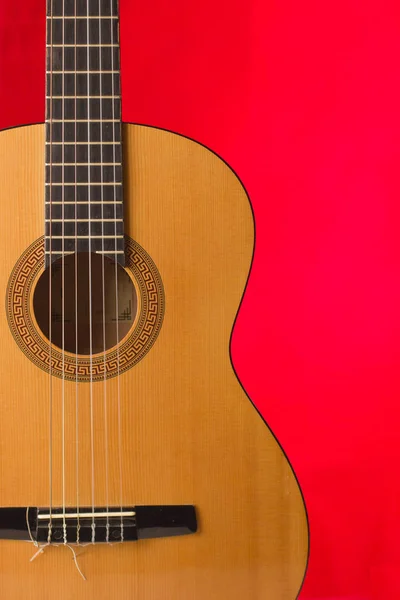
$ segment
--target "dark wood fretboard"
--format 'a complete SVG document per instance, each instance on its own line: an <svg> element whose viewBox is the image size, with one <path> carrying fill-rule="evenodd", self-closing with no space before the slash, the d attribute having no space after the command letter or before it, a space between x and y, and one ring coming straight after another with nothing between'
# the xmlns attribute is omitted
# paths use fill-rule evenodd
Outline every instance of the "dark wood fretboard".
<svg viewBox="0 0 400 600"><path fill-rule="evenodd" d="M46 127L45 251L47 265L66 253L79 252L100 252L124 265L122 165L119 39L117 0L47 0Z"/></svg>

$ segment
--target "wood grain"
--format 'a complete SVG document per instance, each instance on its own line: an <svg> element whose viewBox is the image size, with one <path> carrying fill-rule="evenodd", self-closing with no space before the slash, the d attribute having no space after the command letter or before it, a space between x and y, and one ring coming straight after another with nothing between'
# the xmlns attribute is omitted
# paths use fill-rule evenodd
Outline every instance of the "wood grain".
<svg viewBox="0 0 400 600"><path fill-rule="evenodd" d="M124 504L196 504L201 529L197 535L111 546L90 546L80 550L80 565L88 580L85 584L74 568L69 549L50 547L32 563L28 562L35 550L30 543L0 541L0 596L15 599L59 598L79 600L83 598L157 600L294 600L301 584L307 559L307 524L303 501L293 473L281 449L243 391L233 371L229 356L229 338L250 266L253 241L253 223L248 199L236 176L220 159L199 144L165 131L139 126L124 126L126 231L149 253L159 269L165 287L166 309L163 326L155 345L140 363L120 377L123 465L122 483ZM12 340L5 310L0 311L0 506L49 505L49 376L27 359ZM7 131L0 135L0 204L3 208L0 224L0 287L5 295L8 278L21 253L43 233L44 127L40 125ZM92 502L90 384L79 385L79 472L76 478L76 392L74 383L53 380L53 504L62 504L61 411L62 385L65 395L65 472L67 505L76 505L78 490L80 505ZM110 505L119 504L118 380L114 379L104 383L93 383L94 495L97 506L106 502L107 490ZM105 405L107 409L108 453L105 442ZM106 456L108 460L108 486L106 474Z"/></svg>

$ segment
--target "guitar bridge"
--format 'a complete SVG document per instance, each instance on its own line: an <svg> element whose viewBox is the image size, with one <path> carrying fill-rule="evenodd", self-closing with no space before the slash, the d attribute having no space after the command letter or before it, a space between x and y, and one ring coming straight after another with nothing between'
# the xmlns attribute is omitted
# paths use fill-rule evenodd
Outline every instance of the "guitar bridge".
<svg viewBox="0 0 400 600"><path fill-rule="evenodd" d="M170 505L166 506L106 507L96 507L93 512L91 507L70 508L37 508L28 507L8 508L0 508L0 539L19 540L31 540L40 543L60 544L64 543L73 544L125 542L145 539L178 536L191 534L197 532L197 523L195 507L190 505Z"/></svg>

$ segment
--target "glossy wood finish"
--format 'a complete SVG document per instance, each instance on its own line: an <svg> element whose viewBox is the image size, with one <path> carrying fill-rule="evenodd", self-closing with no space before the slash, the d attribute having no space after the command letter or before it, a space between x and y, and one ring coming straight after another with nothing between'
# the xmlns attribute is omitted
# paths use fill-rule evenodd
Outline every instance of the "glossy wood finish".
<svg viewBox="0 0 400 600"><path fill-rule="evenodd" d="M283 452L243 391L233 371L229 355L229 339L250 266L253 241L253 222L247 195L231 170L206 148L182 137L149 127L124 126L126 232L144 247L158 266L165 287L166 311L162 330L153 348L138 365L120 377L123 462L123 497L125 504L195 504L198 509L200 532L192 536L108 547L89 546L79 551L80 565L89 581L83 582L74 568L69 549L49 547L32 564L28 561L35 551L31 543L0 542L0 596L26 600L40 598L112 598L150 600L294 600L302 583L308 548L306 515L299 488ZM0 312L0 505L20 505L49 506L48 460L48 400L49 376L28 360L15 343L8 328L6 313ZM24 249L43 233L44 127L40 125L7 131L0 135L0 204L7 207L0 224L0 287L5 295L9 274ZM79 385L79 496L81 504L91 505L90 384ZM95 504L106 503L104 383L94 383ZM109 479L108 494L110 505L119 503L117 400L117 378L107 381L107 402ZM75 383L65 381L66 504L76 505ZM62 380L54 380L53 503L62 503L61 410Z"/></svg>

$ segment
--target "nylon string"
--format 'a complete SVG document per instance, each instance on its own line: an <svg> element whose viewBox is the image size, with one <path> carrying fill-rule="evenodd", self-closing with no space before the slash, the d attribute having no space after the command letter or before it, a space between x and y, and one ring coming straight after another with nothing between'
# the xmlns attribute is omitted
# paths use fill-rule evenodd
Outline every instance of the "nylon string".
<svg viewBox="0 0 400 600"><path fill-rule="evenodd" d="M53 151L53 50L53 5L52 0L49 0L50 4L50 56L49 60L50 64L50 88L49 93L50 99L49 122L49 167L50 171L49 184L49 236L49 511L48 542L50 545L52 533L52 498L53 476L53 395L52 364L52 215L53 211L52 200L52 173Z"/></svg>
<svg viewBox="0 0 400 600"><path fill-rule="evenodd" d="M74 85L74 111L75 117L74 140L75 174L75 183L74 196L75 204L74 208L75 214L75 254L74 258L75 264L74 273L75 295L75 367L76 371L75 382L75 455L76 477L76 500L77 522L76 542L79 546L80 540L80 519L79 510L80 506L79 489L79 390L78 367L78 231L78 217L77 212L78 208L77 199L77 163L78 159L77 154L77 64L77 0L74 0L74 12L75 16L74 29L74 64L75 68Z"/></svg>
<svg viewBox="0 0 400 600"><path fill-rule="evenodd" d="M122 419L121 410L120 387L120 367L119 344L119 303L118 280L117 245L117 237L115 234L115 295L116 329L117 345L116 349L117 357L117 400L118 422L118 449L119 471L119 489L121 516L121 542L124 541L123 500L123 478L122 455ZM116 164L115 115L115 96L114 73L114 54L113 50L114 44L114 19L111 19L111 52L112 106L113 130L113 164L114 186L114 210L115 232L117 227L117 207ZM110 0L110 14L113 15L113 0Z"/></svg>
<svg viewBox="0 0 400 600"><path fill-rule="evenodd" d="M64 119L65 113L65 90L64 61L65 49L64 45L65 41L65 28L63 25L62 30L62 59L61 63L62 75L61 77L62 81L62 118L61 157L61 189L62 211L62 238L61 242L62 252L61 264L62 268L62 284L61 295L62 305L61 314L62 336L62 499L63 521L63 542L67 545L66 510L65 463L65 192L64 185L65 169L64 165L65 159L65 149L64 145L65 131ZM62 14L64 19L65 13L65 5L63 1L63 10Z"/></svg>
<svg viewBox="0 0 400 600"><path fill-rule="evenodd" d="M89 239L89 327L89 344L90 366L90 402L91 456L91 477L92 499L92 543L95 544L95 527L96 527L94 515L95 507L95 474L94 467L95 463L94 456L94 414L93 391L93 337L92 314L92 271L91 240L91 230L90 225L92 216L91 205L91 175L90 171L91 163L91 155L90 116L90 80L89 76L90 54L90 37L89 0L87 0L87 86L88 130L88 193L89 225L88 237Z"/></svg>
<svg viewBox="0 0 400 600"><path fill-rule="evenodd" d="M105 475L106 483L105 487L106 501L106 542L109 543L109 534L110 530L109 517L109 464L108 431L108 409L107 386L106 357L106 321L105 298L105 274L104 221L104 208L103 163L103 118L102 77L101 73L99 79L100 83L99 98L100 110L100 160L102 165L100 170L101 176L101 208L102 230L102 293L103 333L103 393L104 419L104 431ZM99 0L99 70L102 74L102 21L101 0Z"/></svg>
<svg viewBox="0 0 400 600"><path fill-rule="evenodd" d="M26 522L28 533L30 540L37 549L33 556L30 558L30 562L33 562L36 558L42 554L46 548L50 546L50 541L45 544L39 544L34 538L31 529L29 521L29 511L30 507L28 506L26 510ZM71 545L65 543L65 547L69 548L72 553L75 566L79 574L85 582L86 578L79 566L77 554ZM52 544L56 547L59 547L59 544Z"/></svg>

